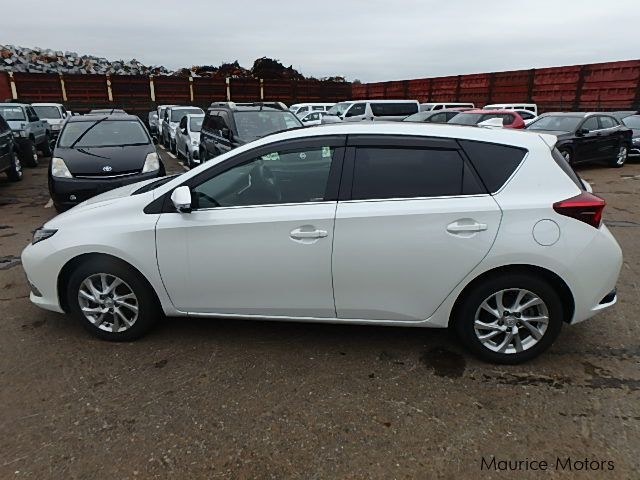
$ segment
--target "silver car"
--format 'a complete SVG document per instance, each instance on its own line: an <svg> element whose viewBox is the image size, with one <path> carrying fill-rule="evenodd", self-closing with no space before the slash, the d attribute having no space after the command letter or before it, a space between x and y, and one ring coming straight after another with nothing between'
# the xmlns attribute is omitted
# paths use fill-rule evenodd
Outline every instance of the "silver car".
<svg viewBox="0 0 640 480"><path fill-rule="evenodd" d="M166 108L162 121L162 132L161 141L164 146L174 153L176 153L176 134L180 120L187 114L204 114L204 112L201 108L186 106L170 106Z"/></svg>
<svg viewBox="0 0 640 480"><path fill-rule="evenodd" d="M187 165L191 168L200 163L199 152L200 134L204 118L204 114L186 114L180 121L176 134L176 153L179 159L182 155L184 157Z"/></svg>

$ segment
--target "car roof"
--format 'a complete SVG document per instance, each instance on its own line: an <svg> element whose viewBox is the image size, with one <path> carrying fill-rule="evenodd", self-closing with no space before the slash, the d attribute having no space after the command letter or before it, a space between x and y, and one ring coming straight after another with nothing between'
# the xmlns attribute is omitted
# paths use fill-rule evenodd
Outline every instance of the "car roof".
<svg viewBox="0 0 640 480"><path fill-rule="evenodd" d="M391 100L387 99L362 99L360 100L351 100L352 103L359 102L357 103L364 102L386 103L418 103L418 100L404 99Z"/></svg>
<svg viewBox="0 0 640 480"><path fill-rule="evenodd" d="M215 105L208 108L208 111L213 110L230 110L238 112L257 111L277 112L288 113L293 114L288 110L283 110L276 108L265 106L252 106L236 105L235 107L231 107Z"/></svg>
<svg viewBox="0 0 640 480"><path fill-rule="evenodd" d="M37 102L35 102L30 105L35 106L63 106L63 104L59 103L38 102Z"/></svg>
<svg viewBox="0 0 640 480"><path fill-rule="evenodd" d="M516 113L518 112L514 110L494 109L488 110L482 109L474 109L472 110L468 110L460 113L482 114L511 114Z"/></svg>
<svg viewBox="0 0 640 480"><path fill-rule="evenodd" d="M120 121L130 120L140 121L138 117L134 115L129 114L117 113L111 114L96 114L76 116L68 117L67 122L84 122L100 120L105 118L109 120Z"/></svg>
<svg viewBox="0 0 640 480"><path fill-rule="evenodd" d="M17 107L15 106L23 107L30 106L30 104L19 102L2 102L1 104L0 102L0 106L12 106Z"/></svg>
<svg viewBox="0 0 640 480"><path fill-rule="evenodd" d="M195 106L182 106L175 105L167 107L173 109L171 110L189 109L198 109L203 110L199 107Z"/></svg>

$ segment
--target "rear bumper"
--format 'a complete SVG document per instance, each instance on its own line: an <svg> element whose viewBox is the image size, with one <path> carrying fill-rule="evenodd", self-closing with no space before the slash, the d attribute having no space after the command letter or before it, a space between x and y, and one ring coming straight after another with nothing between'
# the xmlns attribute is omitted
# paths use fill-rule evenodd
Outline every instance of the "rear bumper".
<svg viewBox="0 0 640 480"><path fill-rule="evenodd" d="M114 189L120 187L145 180L156 178L162 176L162 168L154 172L136 174L120 177L91 179L83 178L49 178L49 190L51 198L56 205L63 208L70 208L84 201L97 195Z"/></svg>

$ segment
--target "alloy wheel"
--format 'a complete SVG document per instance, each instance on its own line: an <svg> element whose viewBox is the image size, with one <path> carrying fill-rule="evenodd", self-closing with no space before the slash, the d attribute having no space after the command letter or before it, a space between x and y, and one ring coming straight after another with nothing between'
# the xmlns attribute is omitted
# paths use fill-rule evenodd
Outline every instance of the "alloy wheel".
<svg viewBox="0 0 640 480"><path fill-rule="evenodd" d="M625 146L621 146L618 153L616 157L616 164L620 166L624 165L626 161L628 152L627 151L627 147Z"/></svg>
<svg viewBox="0 0 640 480"><path fill-rule="evenodd" d="M97 273L89 276L82 281L78 292L78 302L81 310L86 319L95 326L104 331L115 333L124 332L132 327L138 318L139 304L137 297L132 288L124 281L115 275L103 273Z"/></svg>
<svg viewBox="0 0 640 480"><path fill-rule="evenodd" d="M541 341L549 325L549 309L541 298L529 290L517 288L512 288L499 291L487 297L476 311L474 322L474 330L477 338L485 348L497 353L512 354L519 353L529 349Z"/></svg>
<svg viewBox="0 0 640 480"><path fill-rule="evenodd" d="M38 161L37 149L35 145L36 144L32 144L31 146L32 154L33 159L36 164Z"/></svg>
<svg viewBox="0 0 640 480"><path fill-rule="evenodd" d="M23 173L22 170L22 165L18 155L13 154L14 169L17 177L21 177Z"/></svg>

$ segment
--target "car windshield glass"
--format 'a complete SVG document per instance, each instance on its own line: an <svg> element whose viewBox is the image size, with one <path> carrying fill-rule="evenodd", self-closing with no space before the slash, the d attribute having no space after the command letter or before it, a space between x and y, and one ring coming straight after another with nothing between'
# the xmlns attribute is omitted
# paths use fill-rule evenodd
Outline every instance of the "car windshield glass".
<svg viewBox="0 0 640 480"><path fill-rule="evenodd" d="M132 195L135 195L143 193L154 190L159 187L167 183L175 178L182 174L174 174L172 175L166 176L154 181L147 184L132 193Z"/></svg>
<svg viewBox="0 0 640 480"><path fill-rule="evenodd" d="M190 119L190 130L193 132L200 132L203 124L204 117L193 117L191 118Z"/></svg>
<svg viewBox="0 0 640 480"><path fill-rule="evenodd" d="M460 113L447 122L452 124L467 125L475 125L481 121L481 119L487 114L471 113Z"/></svg>
<svg viewBox="0 0 640 480"><path fill-rule="evenodd" d="M546 116L540 117L535 121L528 125L526 128L530 130L551 131L556 131L571 132L575 130L583 118L584 117L562 116L552 116Z"/></svg>
<svg viewBox="0 0 640 480"><path fill-rule="evenodd" d="M245 139L251 139L260 138L275 132L303 126L296 116L290 112L282 111L248 111L246 112L236 112L235 119L239 137Z"/></svg>
<svg viewBox="0 0 640 480"><path fill-rule="evenodd" d="M179 122L182 118L183 117L188 114L203 114L202 110L198 109L179 109L177 110L172 110L171 113L171 122Z"/></svg>
<svg viewBox="0 0 640 480"><path fill-rule="evenodd" d="M624 118L623 121L624 125L630 128L635 129L640 129L640 115L634 115Z"/></svg>
<svg viewBox="0 0 640 480"><path fill-rule="evenodd" d="M18 107L6 106L0 106L0 114L4 119L8 121L17 120L25 120L24 112L23 112L22 108Z"/></svg>
<svg viewBox="0 0 640 480"><path fill-rule="evenodd" d="M33 107L37 114L39 118L50 119L60 119L61 115L59 109L54 106L33 106Z"/></svg>
<svg viewBox="0 0 640 480"><path fill-rule="evenodd" d="M430 112L421 112L410 115L403 119L403 121L412 122L421 122L423 121L430 116Z"/></svg>
<svg viewBox="0 0 640 480"><path fill-rule="evenodd" d="M144 129L140 123L134 120L128 121L117 121L113 120L101 121L96 122L88 121L67 123L61 135L58 145L60 147L104 147L134 145L141 145L150 144L149 139Z"/></svg>
<svg viewBox="0 0 640 480"><path fill-rule="evenodd" d="M350 107L352 103L348 102L342 102L337 104L332 107L327 111L327 115L338 115L340 116L344 114L346 110Z"/></svg>

